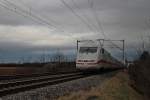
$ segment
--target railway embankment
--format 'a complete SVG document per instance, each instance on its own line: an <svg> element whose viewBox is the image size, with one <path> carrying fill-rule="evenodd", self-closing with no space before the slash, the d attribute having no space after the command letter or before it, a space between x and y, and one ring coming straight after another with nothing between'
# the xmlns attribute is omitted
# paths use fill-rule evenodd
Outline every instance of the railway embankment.
<svg viewBox="0 0 150 100"><path fill-rule="evenodd" d="M58 100L144 100L144 97L130 86L129 83L130 82L128 73L123 71L118 73L117 74L110 78L105 80L105 81L98 85L87 90L83 90L76 92L71 93L68 95L63 96L58 98ZM51 100L50 98L49 100Z"/></svg>

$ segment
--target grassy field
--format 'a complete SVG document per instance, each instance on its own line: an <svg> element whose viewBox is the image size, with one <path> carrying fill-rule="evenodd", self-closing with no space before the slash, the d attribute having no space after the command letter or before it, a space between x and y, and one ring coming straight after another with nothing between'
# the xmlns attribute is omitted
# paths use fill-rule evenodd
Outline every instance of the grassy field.
<svg viewBox="0 0 150 100"><path fill-rule="evenodd" d="M127 74L124 72L119 72L119 73L110 79L106 80L104 83L99 86L95 87L90 88L92 89L81 91L77 91L79 92L69 94L58 98L58 100L144 100L142 95L141 95L132 88L129 85L129 81L128 74Z"/></svg>

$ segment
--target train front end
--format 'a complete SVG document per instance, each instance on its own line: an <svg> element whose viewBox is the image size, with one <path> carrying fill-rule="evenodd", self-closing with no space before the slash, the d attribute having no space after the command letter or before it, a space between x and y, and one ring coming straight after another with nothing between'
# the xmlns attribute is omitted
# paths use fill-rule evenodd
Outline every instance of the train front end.
<svg viewBox="0 0 150 100"><path fill-rule="evenodd" d="M76 62L76 68L80 70L92 70L99 69L100 66L99 65L97 62L98 60L98 44L96 42L92 41L85 41L81 43L78 45L77 57Z"/></svg>

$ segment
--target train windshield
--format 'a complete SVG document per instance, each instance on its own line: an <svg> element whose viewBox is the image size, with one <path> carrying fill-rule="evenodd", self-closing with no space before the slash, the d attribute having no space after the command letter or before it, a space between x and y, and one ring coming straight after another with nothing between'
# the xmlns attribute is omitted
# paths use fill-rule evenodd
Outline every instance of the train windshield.
<svg viewBox="0 0 150 100"><path fill-rule="evenodd" d="M91 53L96 53L97 51L97 47L80 47L80 48L79 52L82 53L88 53L86 54Z"/></svg>

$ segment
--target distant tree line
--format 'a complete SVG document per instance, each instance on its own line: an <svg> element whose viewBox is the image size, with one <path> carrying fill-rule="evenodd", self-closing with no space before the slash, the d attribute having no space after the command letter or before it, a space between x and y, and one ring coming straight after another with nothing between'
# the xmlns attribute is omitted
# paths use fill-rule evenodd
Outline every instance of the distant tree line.
<svg viewBox="0 0 150 100"><path fill-rule="evenodd" d="M75 57L73 56L64 55L64 54L59 51L60 52L57 52L53 54L49 55L50 54L42 54L39 56L34 56L36 57L32 56L24 57L20 57L17 59L15 60L17 61L11 61L9 62L6 58L6 60L1 58L0 61L0 63L14 63L18 64L27 63L41 63L56 62L58 63L63 62L75 62Z"/></svg>

